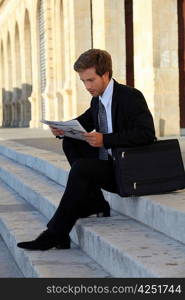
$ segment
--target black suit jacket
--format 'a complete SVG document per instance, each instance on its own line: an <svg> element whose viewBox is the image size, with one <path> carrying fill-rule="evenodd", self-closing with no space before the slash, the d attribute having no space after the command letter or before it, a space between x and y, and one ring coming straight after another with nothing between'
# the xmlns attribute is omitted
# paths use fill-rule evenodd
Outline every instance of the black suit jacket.
<svg viewBox="0 0 185 300"><path fill-rule="evenodd" d="M114 80L114 84L112 102L112 123L113 133L103 134L103 142L106 149L110 148L114 149L116 147L131 147L140 145L144 145L152 143L155 139L155 131L153 119L148 107L145 99L142 93L138 90L134 88L124 85L120 84ZM98 133L99 129L98 118L98 111L99 97L93 97L91 101L90 108L77 118L81 125L89 132L95 129Z"/></svg>

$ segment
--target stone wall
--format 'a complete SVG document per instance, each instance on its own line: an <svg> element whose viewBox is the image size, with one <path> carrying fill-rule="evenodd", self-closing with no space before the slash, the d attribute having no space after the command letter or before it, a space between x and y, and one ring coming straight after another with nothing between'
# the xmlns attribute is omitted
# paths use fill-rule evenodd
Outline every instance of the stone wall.
<svg viewBox="0 0 185 300"><path fill-rule="evenodd" d="M124 0L5 0L0 6L0 122L1 126L38 127L44 126L39 122L42 117L47 119L64 120L76 117L89 107L90 97L85 90L77 75L73 70L73 63L80 54L90 48L98 48L105 49L111 53L113 61L113 77L120 82L126 84L126 54ZM179 134L179 94L178 59L177 0L133 0L134 70L134 76L135 87L141 90L145 97L153 115L158 136L163 135Z"/></svg>

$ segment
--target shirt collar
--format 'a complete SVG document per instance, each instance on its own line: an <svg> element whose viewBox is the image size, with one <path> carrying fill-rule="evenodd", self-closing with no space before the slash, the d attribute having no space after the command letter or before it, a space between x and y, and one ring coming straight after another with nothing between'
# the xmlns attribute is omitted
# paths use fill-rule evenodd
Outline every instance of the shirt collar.
<svg viewBox="0 0 185 300"><path fill-rule="evenodd" d="M108 101L111 97L112 99L113 90L113 86L114 82L113 79L111 79L108 84L104 92L103 92L102 96L99 96L99 98L104 105L105 107L108 103Z"/></svg>

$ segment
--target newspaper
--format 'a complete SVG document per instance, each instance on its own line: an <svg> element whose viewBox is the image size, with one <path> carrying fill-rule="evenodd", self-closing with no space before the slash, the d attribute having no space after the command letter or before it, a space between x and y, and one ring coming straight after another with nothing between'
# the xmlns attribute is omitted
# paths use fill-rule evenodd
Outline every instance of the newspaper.
<svg viewBox="0 0 185 300"><path fill-rule="evenodd" d="M75 120L63 121L55 121L41 120L40 122L44 123L45 124L59 129L64 131L64 135L70 137L81 140L85 140L85 138L83 135L86 131L77 120L73 119Z"/></svg>

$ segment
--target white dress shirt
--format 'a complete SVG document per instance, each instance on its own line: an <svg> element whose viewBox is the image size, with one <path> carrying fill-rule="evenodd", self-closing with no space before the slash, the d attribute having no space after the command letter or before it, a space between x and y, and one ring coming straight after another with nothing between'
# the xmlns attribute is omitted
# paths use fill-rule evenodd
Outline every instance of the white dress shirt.
<svg viewBox="0 0 185 300"><path fill-rule="evenodd" d="M100 101L101 101L105 108L107 117L108 129L108 133L112 133L112 113L111 109L112 105L112 101L113 89L114 83L113 79L111 79L104 92L101 97L100 95L99 97ZM112 156L112 152L111 149L108 149L108 153Z"/></svg>

